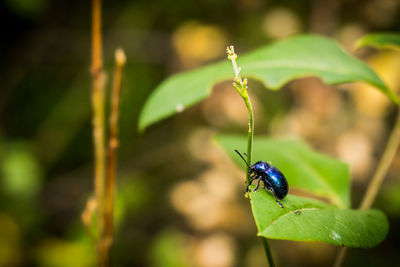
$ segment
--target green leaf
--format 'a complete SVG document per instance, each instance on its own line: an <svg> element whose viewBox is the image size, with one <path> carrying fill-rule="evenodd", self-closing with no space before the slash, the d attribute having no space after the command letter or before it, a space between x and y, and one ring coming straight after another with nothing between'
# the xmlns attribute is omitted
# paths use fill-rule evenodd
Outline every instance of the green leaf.
<svg viewBox="0 0 400 267"><path fill-rule="evenodd" d="M293 79L308 76L315 76L319 77L328 84L336 84L357 81L364 81L374 86L385 94L395 103L399 103L398 98L367 65L346 53L332 40L317 35L302 35L270 45L239 57L238 62L243 71L242 76L256 79L264 83L267 88L276 90L289 81ZM143 130L150 125L197 103L210 95L212 86L216 83L226 80L232 80L234 75L229 60L172 76L163 82L157 87L144 106L139 119L139 129Z"/></svg>
<svg viewBox="0 0 400 267"><path fill-rule="evenodd" d="M378 33L374 34L370 34L366 35L358 40L356 44L357 47L371 46L379 48L395 48L400 49L400 34L398 33Z"/></svg>
<svg viewBox="0 0 400 267"><path fill-rule="evenodd" d="M283 172L288 181L290 189L296 188L307 191L317 196L328 199L331 203L341 208L346 208L350 207L350 177L348 165L338 160L314 151L301 141L295 140L272 139L271 138L255 138L252 152L253 163L260 160L270 162ZM240 151L244 151L247 146L247 137L232 135L218 135L217 140L231 157L244 168L246 167L243 161L234 152L234 148Z"/></svg>
<svg viewBox="0 0 400 267"><path fill-rule="evenodd" d="M349 208L349 192L350 180L348 166L337 160L315 152L303 143L295 140L276 140L268 138L255 138L253 149L253 162L260 160L269 161L283 172L288 181L290 190L294 188L299 188L328 199L336 206L314 199L294 196L289 194L281 201L284 207L282 208L276 203L273 196L269 191L262 189L250 193L251 203L253 214L258 230L258 235L267 238L300 241L314 241L325 242L340 246L367 248L377 246L385 237L388 230L388 223L384 214L377 210L369 210L365 211L345 209L339 209L338 207ZM230 135L219 135L217 140L236 162L245 168L243 161L234 153L234 149L244 150L248 141L246 137Z"/></svg>
<svg viewBox="0 0 400 267"><path fill-rule="evenodd" d="M250 192L252 210L258 230L258 235L266 238L291 240L296 241L313 241L324 242L339 246L343 246L363 248L368 248L377 246L385 237L388 231L388 222L386 217L381 211L375 210L367 210L363 211L359 210L339 209L317 200L289 195L281 201L285 208L280 208L275 201L272 195L265 190L261 189L256 192Z"/></svg>

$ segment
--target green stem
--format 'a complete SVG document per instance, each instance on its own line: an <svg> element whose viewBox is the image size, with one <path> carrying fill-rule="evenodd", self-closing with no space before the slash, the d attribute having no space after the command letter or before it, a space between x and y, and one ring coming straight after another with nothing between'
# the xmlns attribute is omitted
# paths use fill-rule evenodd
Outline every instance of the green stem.
<svg viewBox="0 0 400 267"><path fill-rule="evenodd" d="M252 150L254 130L254 118L253 111L250 99L248 94L247 87L247 79L242 79L240 75L240 69L236 62L237 56L234 52L233 45L227 48L228 59L232 62L232 66L235 74L234 81L233 85L244 101L246 105L249 115L248 133L247 152L247 161L250 168L252 160L251 155L252 157ZM273 260L271 252L268 243L267 239L262 238L262 240L268 262L271 267L275 266ZM250 174L248 168L246 178L247 186L250 182Z"/></svg>
<svg viewBox="0 0 400 267"><path fill-rule="evenodd" d="M268 242L266 238L263 238L261 237L263 244L266 256L267 256L267 259L270 267L274 267L275 266L274 263L272 256L272 254L270 250Z"/></svg>
<svg viewBox="0 0 400 267"><path fill-rule="evenodd" d="M252 106L248 94L246 94L247 96L245 99L243 96L243 99L245 103L249 113L248 135L247 150L247 161L250 165L252 161L251 155L252 156L253 135L254 133L254 122ZM250 174L248 170L247 172L246 179L248 185L250 182Z"/></svg>

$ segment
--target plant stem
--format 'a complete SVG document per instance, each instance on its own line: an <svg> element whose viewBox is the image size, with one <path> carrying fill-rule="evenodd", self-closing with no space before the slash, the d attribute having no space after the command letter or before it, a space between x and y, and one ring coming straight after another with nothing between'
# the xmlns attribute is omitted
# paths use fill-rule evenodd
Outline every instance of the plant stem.
<svg viewBox="0 0 400 267"><path fill-rule="evenodd" d="M342 265L342 264L346 255L347 251L348 251L348 247L344 247L340 248L339 252L336 258L334 265L332 266L337 267L343 266Z"/></svg>
<svg viewBox="0 0 400 267"><path fill-rule="evenodd" d="M253 143L254 125L253 112L251 103L249 97L245 98L242 99L244 100L249 113L248 135L247 148L247 161L250 165L252 161L252 149ZM248 185L250 182L250 174L248 171L246 174L246 179Z"/></svg>
<svg viewBox="0 0 400 267"><path fill-rule="evenodd" d="M92 0L92 63L91 70L93 81L92 96L93 118L93 134L94 150L95 166L94 179L97 208L99 235L99 240L97 246L99 257L99 266L108 266L108 252L104 244L105 224L104 220L105 184L105 128L104 117L105 111L104 96L105 74L103 70L102 49L101 20L101 0Z"/></svg>
<svg viewBox="0 0 400 267"><path fill-rule="evenodd" d="M105 196L105 236L107 248L110 252L113 241L114 231L114 219L113 215L116 174L117 158L116 152L118 145L118 121L119 111L120 93L123 69L126 59L123 49L116 49L115 56L116 65L114 77L111 100L111 110L110 114L109 137L107 151L106 179Z"/></svg>
<svg viewBox="0 0 400 267"><path fill-rule="evenodd" d="M249 165L251 165L252 155L252 149L254 130L254 123L253 112L251 102L248 94L247 87L247 79L242 79L240 75L240 69L237 64L236 60L237 56L234 51L234 46L229 46L226 51L228 55L228 59L231 61L235 76L233 85L244 101L248 110L249 116L248 132L247 153L247 161ZM246 179L247 184L251 183L250 182L250 174L247 170Z"/></svg>
<svg viewBox="0 0 400 267"><path fill-rule="evenodd" d="M360 209L363 210L369 209L374 201L389 168L396 153L397 149L400 139L400 108L397 112L397 117L395 125L391 133L387 144L384 152L380 160L375 173L373 177L368 186L368 188L360 206Z"/></svg>
<svg viewBox="0 0 400 267"><path fill-rule="evenodd" d="M270 250L270 248L268 242L266 238L263 238L261 237L263 244L265 253L267 257L268 262L270 267L274 267L275 266L273 261L272 254Z"/></svg>
<svg viewBox="0 0 400 267"><path fill-rule="evenodd" d="M361 210L365 210L369 209L372 205L378 193L384 179L389 168L396 153L400 140L400 106L397 111L397 118L382 156L377 166L376 171L367 188L367 191L364 196L359 209ZM347 251L347 247L343 247L345 248L341 248L337 256L334 266L337 267L341 266L345 257Z"/></svg>
<svg viewBox="0 0 400 267"><path fill-rule="evenodd" d="M247 79L242 79L240 75L240 69L237 65L236 58L237 60L237 55L235 54L233 45L226 48L226 51L228 55L228 59L232 62L233 69L235 74L234 81L233 85L244 101L246 105L249 115L248 133L247 152L247 162L251 167L251 160L254 130L254 118L253 111L250 99L248 94L247 87ZM263 243L267 259L270 266L274 266L274 264L271 252L269 248L268 242L266 238L261 238ZM250 174L248 168L246 178L247 186L250 182Z"/></svg>

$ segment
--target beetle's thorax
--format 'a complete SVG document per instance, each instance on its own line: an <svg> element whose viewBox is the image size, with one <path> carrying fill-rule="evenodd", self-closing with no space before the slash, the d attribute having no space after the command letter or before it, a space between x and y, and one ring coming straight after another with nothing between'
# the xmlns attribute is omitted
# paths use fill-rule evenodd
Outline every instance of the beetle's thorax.
<svg viewBox="0 0 400 267"><path fill-rule="evenodd" d="M260 175L261 174L267 170L270 166L269 164L263 161L259 161L257 162L253 165L251 167L251 171L255 173Z"/></svg>

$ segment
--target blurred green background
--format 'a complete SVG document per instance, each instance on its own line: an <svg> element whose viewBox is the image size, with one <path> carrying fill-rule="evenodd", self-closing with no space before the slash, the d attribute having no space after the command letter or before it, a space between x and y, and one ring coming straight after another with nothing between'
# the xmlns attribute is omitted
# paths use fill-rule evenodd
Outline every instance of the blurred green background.
<svg viewBox="0 0 400 267"><path fill-rule="evenodd" d="M266 262L261 242L255 237L256 231L248 202L243 196L245 174L232 163L217 145L210 141L215 132L247 133L247 114L241 99L228 82L217 85L210 99L151 127L143 134L137 134L137 124L140 110L152 90L169 75L225 58L225 45L234 44L238 55L294 34L312 32L332 37L350 52L367 61L394 91L398 91L400 84L400 53L395 51L353 50L354 41L368 32L390 31L400 32L400 2L396 0L314 0L304 1L251 0L219 1L202 0L198 1L103 1L104 61L109 80L112 76L114 49L122 46L128 56L122 91L116 219L117 223L113 260L116 266L227 266L265 266ZM5 0L0 3L1 34L0 87L0 266L95 266L96 252L80 221L81 214L93 189L93 168L90 93L91 89L90 52L91 1L59 0ZM291 82L278 92L267 91L258 82L250 81L257 135L300 136L318 150L342 159L352 165L352 206L357 207L385 144L396 110L382 94L364 84L343 85L336 88L322 84L318 79L307 78ZM391 167L375 206L387 213L391 226L387 239L378 247L370 250L350 249L344 266L358 266L396 265L400 241L400 231L397 226L400 222L400 154ZM271 241L272 250L278 266L324 266L332 264L338 248L325 244Z"/></svg>

